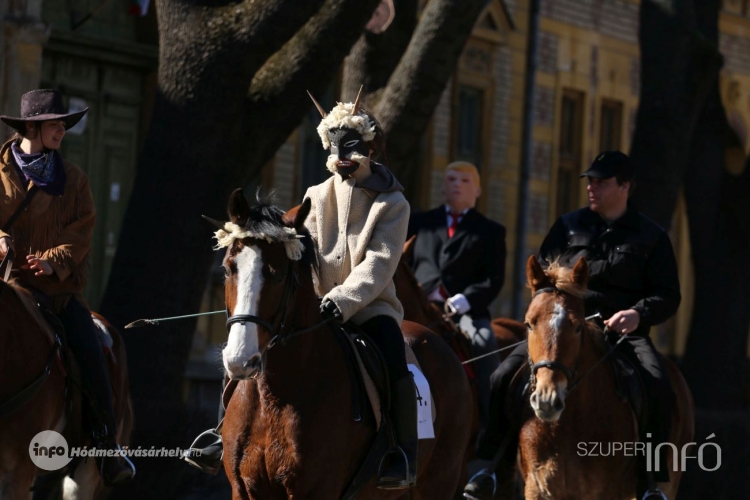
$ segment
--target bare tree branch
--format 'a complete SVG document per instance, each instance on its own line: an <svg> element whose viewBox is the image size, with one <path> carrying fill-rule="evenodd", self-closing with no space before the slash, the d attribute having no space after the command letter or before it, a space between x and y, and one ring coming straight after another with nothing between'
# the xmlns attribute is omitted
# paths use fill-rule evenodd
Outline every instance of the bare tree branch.
<svg viewBox="0 0 750 500"><path fill-rule="evenodd" d="M391 77L375 112L388 136L388 163L408 190L415 183L408 166L415 153L415 146L422 137L442 93L456 66L459 57L483 6L482 0L432 0L427 5L420 18L417 28L405 53Z"/></svg>
<svg viewBox="0 0 750 500"><path fill-rule="evenodd" d="M232 178L244 184L255 176L297 126L311 105L306 90L319 95L338 73L338 69L378 4L378 0L327 0L319 12L310 19L284 47L270 58L253 79L245 104L245 117L242 128L247 137L254 138L245 164L233 172ZM269 117L273 118L274 134L261 133L269 126Z"/></svg>

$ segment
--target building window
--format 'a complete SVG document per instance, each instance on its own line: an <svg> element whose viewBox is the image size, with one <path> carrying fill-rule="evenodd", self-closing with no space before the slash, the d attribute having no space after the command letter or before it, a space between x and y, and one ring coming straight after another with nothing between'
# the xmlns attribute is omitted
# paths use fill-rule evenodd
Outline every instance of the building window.
<svg viewBox="0 0 750 500"><path fill-rule="evenodd" d="M621 149L621 141L622 103L610 100L603 100L601 106L600 133L600 151L612 151Z"/></svg>
<svg viewBox="0 0 750 500"><path fill-rule="evenodd" d="M557 212L558 216L578 208L579 177L582 163L582 153L583 111L584 97L583 93L570 90L564 90L561 105L561 115L557 193Z"/></svg>
<svg viewBox="0 0 750 500"><path fill-rule="evenodd" d="M462 85L458 89L458 104L455 134L454 159L471 162L481 170L483 162L482 135L483 127L483 90Z"/></svg>

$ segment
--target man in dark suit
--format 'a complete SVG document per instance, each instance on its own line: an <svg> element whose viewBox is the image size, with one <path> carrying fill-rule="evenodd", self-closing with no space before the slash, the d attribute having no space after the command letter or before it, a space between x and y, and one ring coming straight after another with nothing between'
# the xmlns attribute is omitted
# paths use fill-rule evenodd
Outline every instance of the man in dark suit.
<svg viewBox="0 0 750 500"><path fill-rule="evenodd" d="M504 227L480 214L474 207L481 192L480 178L476 166L466 162L455 162L447 165L443 186L445 204L432 210L414 215L410 219L409 236L417 235L410 261L416 277L430 299L452 312L459 327L470 335L475 357L498 349L491 327L489 306L499 293L503 284L506 252ZM489 356L473 362L477 374L480 409L480 420L484 428L487 419L490 395L489 377L499 364L498 356Z"/></svg>

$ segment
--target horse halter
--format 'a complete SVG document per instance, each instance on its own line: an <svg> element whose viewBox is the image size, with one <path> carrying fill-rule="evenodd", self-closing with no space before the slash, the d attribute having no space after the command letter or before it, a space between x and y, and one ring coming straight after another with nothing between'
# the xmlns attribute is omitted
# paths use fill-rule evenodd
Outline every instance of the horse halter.
<svg viewBox="0 0 750 500"><path fill-rule="evenodd" d="M273 336L261 353L261 363L260 368L252 378L256 378L265 371L266 352L279 343L283 345L290 340L296 337L315 330L323 325L333 321L333 317L328 318L310 327L284 334L285 325L287 318L287 312L289 299L299 283L299 278L293 267L293 261L290 259L285 284L285 289L280 303L271 322L255 315L243 314L230 315L228 307L226 307L227 315L226 327L228 333L231 329L231 326L236 323L243 324L247 322L251 322L263 327ZM277 328L273 325L279 324Z"/></svg>
<svg viewBox="0 0 750 500"><path fill-rule="evenodd" d="M298 282L298 277L293 268L293 261L290 260L288 266L284 292L280 303L271 321L266 320L258 316L249 314L242 314L230 315L228 306L226 306L227 317L226 326L228 334L231 330L232 325L239 323L243 325L247 322L254 323L266 329L272 336L271 340L261 353L261 367L254 378L264 371L266 354L267 350L274 346L277 341L285 342L286 338L283 333L287 316L287 309L289 298L294 290L295 286ZM278 324L278 329L274 326Z"/></svg>
<svg viewBox="0 0 750 500"><path fill-rule="evenodd" d="M560 370L566 377L568 385L568 390L572 390L578 381L573 382L578 370L579 359L577 356L572 370L557 360L542 360L533 364L529 353L528 362L531 372L529 386L530 392L534 392L536 388L536 373L541 368L547 368L551 370ZM536 290L531 298L543 293L567 293L555 287L546 287ZM581 331L580 338L580 343L583 344L583 334ZM580 355L580 347L579 349L579 357Z"/></svg>

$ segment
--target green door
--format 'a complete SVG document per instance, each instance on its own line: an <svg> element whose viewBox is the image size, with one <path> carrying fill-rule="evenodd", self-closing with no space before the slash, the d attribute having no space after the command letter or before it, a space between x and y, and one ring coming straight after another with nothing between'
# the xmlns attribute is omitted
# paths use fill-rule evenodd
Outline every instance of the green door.
<svg viewBox="0 0 750 500"><path fill-rule="evenodd" d="M52 48L45 51L43 58L42 87L59 88L68 99L74 98L89 107L85 129L81 132L73 128L67 135L60 150L65 158L75 163L87 172L97 209L97 219L93 238L87 289L85 295L92 308L97 308L105 288L114 254L117 247L120 228L134 180L139 144L144 73L142 69L121 66L72 54L57 52Z"/></svg>

